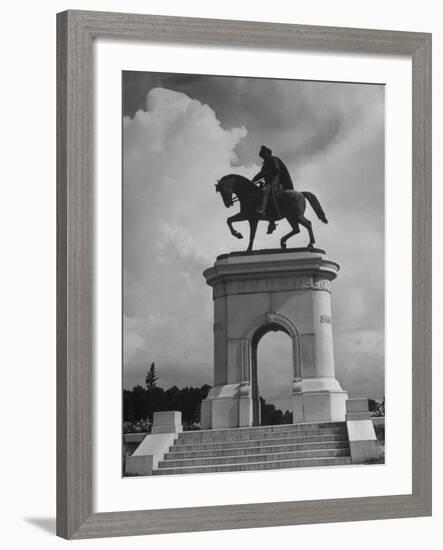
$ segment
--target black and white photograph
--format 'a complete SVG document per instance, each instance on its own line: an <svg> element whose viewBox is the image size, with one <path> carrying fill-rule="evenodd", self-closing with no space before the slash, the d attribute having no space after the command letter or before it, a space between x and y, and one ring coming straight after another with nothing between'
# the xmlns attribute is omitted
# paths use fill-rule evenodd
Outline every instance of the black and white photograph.
<svg viewBox="0 0 443 550"><path fill-rule="evenodd" d="M2 547L8 549L59 550L71 541L82 550L246 550L285 550L289 547L317 550L436 549L443 522L443 428L443 382L442 255L443 159L443 30L440 4L430 0L359 3L351 0L292 2L90 0L34 2L23 0L2 5L3 99L2 184L2 397L5 444L2 456Z"/></svg>
<svg viewBox="0 0 443 550"><path fill-rule="evenodd" d="M170 475L385 464L385 85L373 83L337 82L124 71L122 75L123 323L123 476Z"/></svg>

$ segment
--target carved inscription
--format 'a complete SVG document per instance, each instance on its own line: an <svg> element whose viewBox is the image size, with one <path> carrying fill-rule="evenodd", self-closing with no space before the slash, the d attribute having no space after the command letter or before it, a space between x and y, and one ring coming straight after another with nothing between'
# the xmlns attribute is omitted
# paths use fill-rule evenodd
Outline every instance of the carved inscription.
<svg viewBox="0 0 443 550"><path fill-rule="evenodd" d="M301 290L321 290L330 292L330 281L323 279L314 281L312 277L287 277L283 278L262 279L231 281L227 282L226 287L227 294L263 292Z"/></svg>
<svg viewBox="0 0 443 550"><path fill-rule="evenodd" d="M313 288L316 290L323 290L329 292L331 291L331 283L330 281L325 279L321 279L314 282L314 284Z"/></svg>
<svg viewBox="0 0 443 550"><path fill-rule="evenodd" d="M323 324L331 324L331 316L327 315L320 315L320 323Z"/></svg>

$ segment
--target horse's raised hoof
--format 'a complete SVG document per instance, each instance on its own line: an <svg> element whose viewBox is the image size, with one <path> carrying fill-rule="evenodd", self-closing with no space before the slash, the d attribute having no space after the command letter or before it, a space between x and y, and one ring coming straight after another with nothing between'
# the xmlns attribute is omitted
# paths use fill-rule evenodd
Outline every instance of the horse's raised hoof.
<svg viewBox="0 0 443 550"><path fill-rule="evenodd" d="M234 236L239 239L243 239L243 235L241 233L237 232L236 233L235 231Z"/></svg>

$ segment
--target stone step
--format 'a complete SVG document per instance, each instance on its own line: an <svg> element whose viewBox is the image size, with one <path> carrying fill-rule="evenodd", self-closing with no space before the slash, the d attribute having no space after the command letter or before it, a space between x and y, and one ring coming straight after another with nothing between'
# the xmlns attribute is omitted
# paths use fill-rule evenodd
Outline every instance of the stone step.
<svg viewBox="0 0 443 550"><path fill-rule="evenodd" d="M263 426L223 429L200 430L192 431L186 431L179 434L179 439L199 438L214 437L236 434L241 437L245 436L245 434L258 434L274 432L284 432L288 431L297 432L301 432L313 430L336 428L345 428L345 422L320 422L316 423L308 423L286 424Z"/></svg>
<svg viewBox="0 0 443 550"><path fill-rule="evenodd" d="M326 434L320 435L298 436L280 437L281 434L276 438L230 440L199 443L200 442L186 443L178 443L178 438L175 442L174 446L170 447L169 452L176 452L199 451L208 450L223 449L241 447L254 447L274 445L287 445L311 443L326 443L347 440L347 432L342 432L330 435Z"/></svg>
<svg viewBox="0 0 443 550"><path fill-rule="evenodd" d="M245 446L214 448L206 449L194 448L189 450L183 451L182 446L174 447L170 447L170 450L165 457L166 460L212 457L231 456L274 453L280 452L303 451L310 451L318 449L330 449L349 448L349 443L347 439L337 441L306 443L298 443L275 445L268 440L264 441L263 445L255 446ZM247 443L253 443L248 441Z"/></svg>
<svg viewBox="0 0 443 550"><path fill-rule="evenodd" d="M215 457L195 458L175 460L166 460L160 461L158 467L163 468L198 466L231 464L265 462L273 462L285 460L299 459L318 458L342 457L350 455L349 448L343 448L339 449L324 449L308 451L298 451L271 453L254 454L248 455Z"/></svg>
<svg viewBox="0 0 443 550"><path fill-rule="evenodd" d="M209 473L222 472L245 471L277 469L288 469L302 467L313 467L334 466L347 465L351 464L351 458L347 456L342 457L335 457L300 459L282 460L271 462L257 462L234 464L233 463L220 465L198 466L163 468L155 469L152 475L165 475L188 474Z"/></svg>
<svg viewBox="0 0 443 550"><path fill-rule="evenodd" d="M254 439L272 439L286 437L298 437L332 435L344 435L347 433L345 425L339 427L297 430L289 429L277 431L245 431L237 429L221 433L217 433L217 431L199 432L183 437L181 433L175 442L175 445L182 445L194 443L220 442L229 441L249 440Z"/></svg>

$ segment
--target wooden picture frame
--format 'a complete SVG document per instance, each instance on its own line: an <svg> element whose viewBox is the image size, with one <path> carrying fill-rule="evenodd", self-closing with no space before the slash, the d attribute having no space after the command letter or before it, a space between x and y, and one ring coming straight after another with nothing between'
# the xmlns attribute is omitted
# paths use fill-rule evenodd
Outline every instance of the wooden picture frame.
<svg viewBox="0 0 443 550"><path fill-rule="evenodd" d="M421 516L431 515L431 34L421 33L203 19L79 11L67 11L57 15L57 254L58 258L57 281L57 534L66 539L258 527ZM101 513L93 513L92 442L93 292L93 210L92 175L93 43L96 38L203 44L207 45L294 49L409 56L412 61L412 107L413 243L412 420L412 494L387 496L151 510Z"/></svg>

